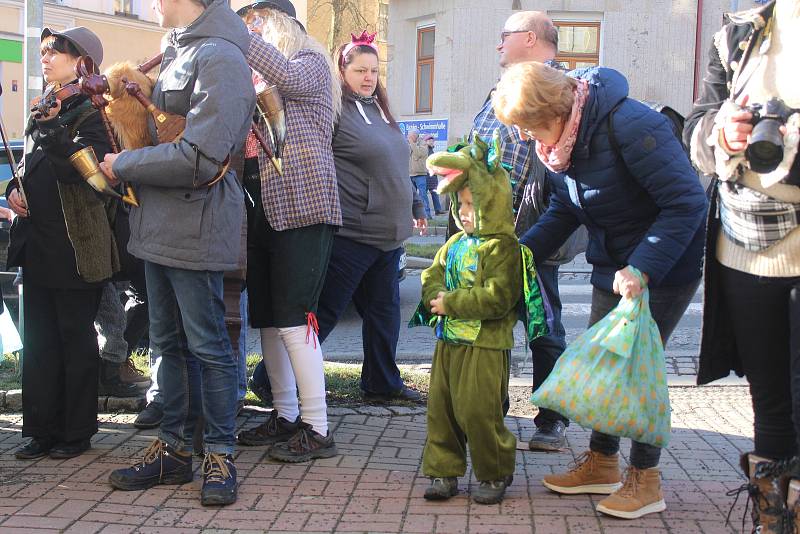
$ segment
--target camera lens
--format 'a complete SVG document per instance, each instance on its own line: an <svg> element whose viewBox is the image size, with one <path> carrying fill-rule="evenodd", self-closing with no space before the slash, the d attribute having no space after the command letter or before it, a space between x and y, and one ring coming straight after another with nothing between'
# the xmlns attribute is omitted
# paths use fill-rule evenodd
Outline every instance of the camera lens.
<svg viewBox="0 0 800 534"><path fill-rule="evenodd" d="M780 164L783 159L784 148L783 147L783 137L779 130L781 123L774 119L764 119L756 124L751 135L751 139L747 147L745 155L753 171L759 173L768 173L774 170Z"/></svg>

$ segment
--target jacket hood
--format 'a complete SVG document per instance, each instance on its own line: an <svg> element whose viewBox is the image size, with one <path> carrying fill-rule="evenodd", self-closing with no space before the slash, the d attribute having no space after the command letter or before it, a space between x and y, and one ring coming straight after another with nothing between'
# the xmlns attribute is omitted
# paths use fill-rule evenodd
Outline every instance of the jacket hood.
<svg viewBox="0 0 800 534"><path fill-rule="evenodd" d="M609 68L599 67L591 67L575 70L569 73L571 77L588 81L589 87L589 94L582 114L577 141L572 153L578 158L586 158L589 154L589 142L598 126L606 122L609 113L622 101L628 96L629 86L625 77L617 71Z"/></svg>
<svg viewBox="0 0 800 534"><path fill-rule="evenodd" d="M232 11L225 0L209 0L204 12L191 24L185 28L174 29L173 40L180 46L186 46L194 40L209 38L220 38L230 42L236 46L246 55L248 51L250 37L244 22Z"/></svg>
<svg viewBox="0 0 800 534"><path fill-rule="evenodd" d="M458 213L459 207L457 192L464 187L468 187L472 193L475 210L475 229L472 235L483 238L505 234L515 239L512 203L512 193L509 175L500 163L499 139L496 132L492 146L487 145L476 133L472 143L468 144L465 137L464 142L451 147L445 152L436 152L427 158L426 165L431 172L445 177L438 186L439 193L449 193L452 199L451 210L456 224L463 231Z"/></svg>

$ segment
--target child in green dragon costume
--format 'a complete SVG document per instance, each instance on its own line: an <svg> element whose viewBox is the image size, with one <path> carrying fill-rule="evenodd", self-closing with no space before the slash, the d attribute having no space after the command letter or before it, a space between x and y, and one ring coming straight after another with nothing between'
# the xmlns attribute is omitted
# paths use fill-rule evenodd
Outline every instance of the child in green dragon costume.
<svg viewBox="0 0 800 534"><path fill-rule="evenodd" d="M481 486L472 492L473 501L485 504L500 503L515 471L516 438L504 425L503 403L507 395L510 350L514 344L512 329L517 320L516 306L523 292L524 256L531 271L530 251L523 255L514 231L511 188L506 172L494 159L488 146L476 136L474 143L457 145L446 152L434 153L426 161L430 170L444 177L438 191L451 194L453 215L462 231L454 234L437 253L432 265L422 273L422 301L409 326L433 326L438 340L433 358L427 416L427 439L423 456L423 472L433 480L424 497L431 500L447 499L458 493L457 478L466 472L466 449L468 445L474 472ZM538 315L528 326L540 334L545 327L537 285L532 300Z"/></svg>

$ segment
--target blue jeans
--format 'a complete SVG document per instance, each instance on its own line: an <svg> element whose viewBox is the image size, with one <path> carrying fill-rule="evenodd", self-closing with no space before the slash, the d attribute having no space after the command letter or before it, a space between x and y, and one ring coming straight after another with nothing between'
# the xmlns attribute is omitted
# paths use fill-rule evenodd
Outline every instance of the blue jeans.
<svg viewBox="0 0 800 534"><path fill-rule="evenodd" d="M246 289L241 292L239 307L241 323L239 338L238 379L238 401L244 400L247 390L247 345L248 315L248 294Z"/></svg>
<svg viewBox="0 0 800 534"><path fill-rule="evenodd" d="M318 307L319 338L322 343L334 328L351 299L362 319L362 345L364 354L361 377L361 390L375 394L391 394L400 390L404 385L395 361L401 319L400 314L398 263L402 252L401 248L385 251L341 237L334 237L333 247Z"/></svg>
<svg viewBox="0 0 800 534"><path fill-rule="evenodd" d="M428 218L432 218L431 210L427 192L427 175L420 175L418 176L411 176L412 183L413 183L417 190L419 195L423 201L425 212Z"/></svg>
<svg viewBox="0 0 800 534"><path fill-rule="evenodd" d="M242 293L240 299L240 314L242 322L239 337L238 384L238 401L244 400L247 392L247 342L248 318L248 296L246 288ZM161 355L150 350L151 385L146 394L146 399L148 404L152 402L163 403L162 395L160 387L161 379ZM190 388L195 388L191 391L200 391L201 384L199 372L190 372ZM190 352L187 359L187 366L196 366L196 361Z"/></svg>
<svg viewBox="0 0 800 534"><path fill-rule="evenodd" d="M649 305L652 316L657 325L665 349L668 340L690 303L700 284L699 280L682 286L649 288ZM620 302L620 296L598 288L594 286L593 291L589 323L590 327L607 315ZM630 464L637 469L649 469L657 466L660 459L661 448L632 440L630 455ZM590 439L590 450L608 455L616 454L619 450L620 438L596 431L592 431Z"/></svg>
<svg viewBox="0 0 800 534"><path fill-rule="evenodd" d="M237 361L232 352L224 321L223 272L195 271L163 266L149 261L145 263L150 321L150 340L153 351L161 355L160 375L164 408L164 415L159 434L160 439L176 449L191 452L194 425L202 406L205 422L204 440L206 453L234 454L235 422L238 383ZM201 388L191 387L197 372L200 377Z"/></svg>
<svg viewBox="0 0 800 534"><path fill-rule="evenodd" d="M530 347L532 355L533 375L533 391L537 390L551 373L558 359L566 348L565 337L565 331L561 319L561 311L562 307L558 287L558 265L541 264L538 268L538 278L542 290L547 298L553 313L552 330L549 335L538 338L531 342ZM545 408L541 408L533 421L537 427L560 420L568 425L569 421L559 413Z"/></svg>
<svg viewBox="0 0 800 534"><path fill-rule="evenodd" d="M400 248L386 252L345 238L334 237L332 252L318 308L319 339L322 343L332 331L351 300L362 318L362 343L364 355L361 378L361 390L376 394L390 394L399 391L404 385L395 361L401 319L400 314L398 264L402 252ZM270 387L263 361L256 366L253 376L254 385Z"/></svg>

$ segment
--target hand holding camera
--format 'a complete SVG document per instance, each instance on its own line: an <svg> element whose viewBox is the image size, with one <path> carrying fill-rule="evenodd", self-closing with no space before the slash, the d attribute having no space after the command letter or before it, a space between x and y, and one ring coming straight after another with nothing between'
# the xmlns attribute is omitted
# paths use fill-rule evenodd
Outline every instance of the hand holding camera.
<svg viewBox="0 0 800 534"><path fill-rule="evenodd" d="M784 136L787 132L786 124L792 114L800 113L800 109L795 109L788 106L779 98L772 97L763 104L757 103L746 106L748 97L744 97L740 109L732 112L725 118L721 132L723 147L732 154L744 152L751 170L758 173L770 173L778 167L784 158Z"/></svg>
<svg viewBox="0 0 800 534"><path fill-rule="evenodd" d="M726 150L731 153L739 153L744 151L747 145L748 139L753 129L752 121L752 114L744 108L740 110L732 112L725 120L722 130L722 141ZM747 98L746 96L743 105L746 103Z"/></svg>

